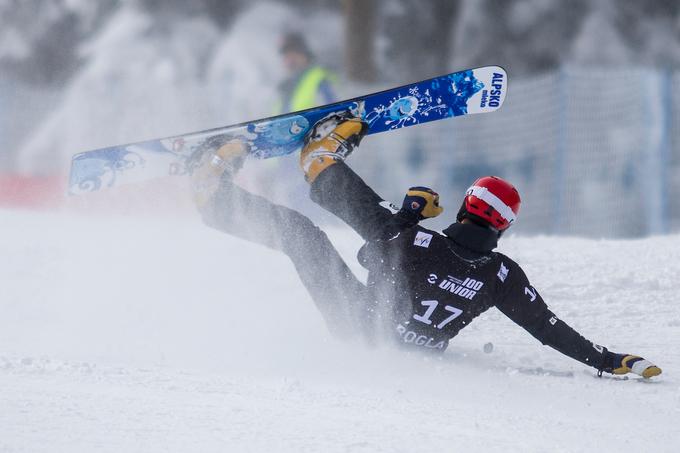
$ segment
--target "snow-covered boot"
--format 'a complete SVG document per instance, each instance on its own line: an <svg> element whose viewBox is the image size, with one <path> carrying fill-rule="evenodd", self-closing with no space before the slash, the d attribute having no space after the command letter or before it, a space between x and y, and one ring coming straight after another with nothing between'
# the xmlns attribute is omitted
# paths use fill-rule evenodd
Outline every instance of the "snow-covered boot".
<svg viewBox="0 0 680 453"><path fill-rule="evenodd" d="M238 171L242 168L247 152L247 145L239 140L232 140L221 145L217 148L203 152L192 169L191 178L194 201L200 209L208 202L218 189L221 178L233 178Z"/></svg>

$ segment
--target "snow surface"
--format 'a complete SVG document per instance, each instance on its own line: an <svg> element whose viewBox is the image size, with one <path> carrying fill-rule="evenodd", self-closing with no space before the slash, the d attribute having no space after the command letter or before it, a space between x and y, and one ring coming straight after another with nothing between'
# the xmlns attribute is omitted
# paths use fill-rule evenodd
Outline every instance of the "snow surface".
<svg viewBox="0 0 680 453"><path fill-rule="evenodd" d="M276 252L222 235L191 221L88 218L62 214L0 211L2 271L0 290L0 452L147 452L202 451L269 452L612 451L680 452L680 308L678 304L680 235L632 241L599 241L545 237L504 239L501 249L521 263L553 310L583 334L618 351L637 353L661 365L665 374L652 381L597 379L593 370L543 347L493 308L460 334L442 360L424 359L389 350L365 350L360 345L339 343L331 339L287 259ZM335 228L331 236L357 272L361 271L351 258L360 241L344 229ZM487 342L495 344L491 354L482 352Z"/></svg>

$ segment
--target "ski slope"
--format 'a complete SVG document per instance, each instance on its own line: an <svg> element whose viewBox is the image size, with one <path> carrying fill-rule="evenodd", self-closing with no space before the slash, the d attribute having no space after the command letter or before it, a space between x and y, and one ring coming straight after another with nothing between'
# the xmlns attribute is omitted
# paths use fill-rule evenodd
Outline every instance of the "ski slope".
<svg viewBox="0 0 680 453"><path fill-rule="evenodd" d="M390 350L366 350L355 344L336 343L329 335L286 258L270 250L210 231L194 221L85 218L65 214L0 211L2 272L0 287L0 452L400 452L481 451L485 452L680 451L680 277L680 235L629 241L600 241L547 237L508 237L499 249L518 260L554 311L587 337L617 351L641 354L661 365L665 374L651 381L595 379L595 371L542 346L493 308L460 334L442 360L414 357ZM331 236L349 261L360 244L356 236L337 228ZM493 352L483 353L484 344L493 343Z"/></svg>

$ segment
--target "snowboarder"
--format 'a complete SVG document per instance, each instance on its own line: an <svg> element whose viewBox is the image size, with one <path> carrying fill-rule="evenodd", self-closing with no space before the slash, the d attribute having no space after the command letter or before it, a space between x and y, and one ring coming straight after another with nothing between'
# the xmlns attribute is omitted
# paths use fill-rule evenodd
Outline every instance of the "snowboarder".
<svg viewBox="0 0 680 453"><path fill-rule="evenodd" d="M438 194L426 187L410 187L399 211L378 196L344 161L365 135L366 124L357 119L347 119L337 116L319 123L309 135L300 157L300 164L309 183L312 200L347 223L367 242L358 253L360 264L369 270L367 284L356 278L323 232L302 214L245 191L232 182L247 152L240 142L232 141L204 155L193 176L196 201L206 223L222 231L281 251L290 257L302 281L332 332L345 337L363 336L370 341L385 339L405 348L436 352L444 351L453 337L484 311L494 306L544 344L601 372L617 374L634 373L648 378L661 374L661 368L636 355L615 353L584 338L551 311L518 264L495 249L499 238L515 222L520 206L520 195L513 186L499 177L490 176L477 179L467 191L454 223L440 233L422 227L418 222L441 214Z"/></svg>

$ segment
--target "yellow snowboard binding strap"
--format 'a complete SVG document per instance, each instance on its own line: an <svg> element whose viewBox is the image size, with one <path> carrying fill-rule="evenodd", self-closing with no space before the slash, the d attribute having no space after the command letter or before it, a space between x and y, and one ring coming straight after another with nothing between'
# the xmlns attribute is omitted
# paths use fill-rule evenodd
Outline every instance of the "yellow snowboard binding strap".
<svg viewBox="0 0 680 453"><path fill-rule="evenodd" d="M357 118L346 119L341 116L331 115L333 116L319 121L309 135L300 155L300 165L305 173L306 180L311 184L322 171L339 161L343 161L361 141L368 129L367 124Z"/></svg>

